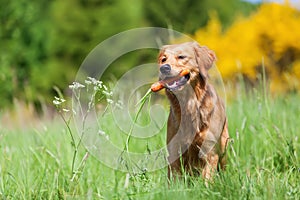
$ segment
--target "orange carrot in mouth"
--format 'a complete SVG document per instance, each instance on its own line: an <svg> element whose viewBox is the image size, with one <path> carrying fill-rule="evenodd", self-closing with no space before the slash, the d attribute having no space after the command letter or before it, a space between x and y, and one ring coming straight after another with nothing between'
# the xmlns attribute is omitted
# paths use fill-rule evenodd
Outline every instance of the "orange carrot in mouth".
<svg viewBox="0 0 300 200"><path fill-rule="evenodd" d="M160 81L153 83L151 86L151 91L153 92L157 92L164 88L164 83L165 85L164 81ZM188 69L183 69L179 74L178 76L184 76L189 74L190 72L190 70Z"/></svg>
<svg viewBox="0 0 300 200"><path fill-rule="evenodd" d="M160 81L156 82L151 85L151 87L152 92L157 92L162 89L164 88L164 86L162 82Z"/></svg>
<svg viewBox="0 0 300 200"><path fill-rule="evenodd" d="M184 69L180 72L179 76L184 76L189 74L190 72L190 70L188 69Z"/></svg>

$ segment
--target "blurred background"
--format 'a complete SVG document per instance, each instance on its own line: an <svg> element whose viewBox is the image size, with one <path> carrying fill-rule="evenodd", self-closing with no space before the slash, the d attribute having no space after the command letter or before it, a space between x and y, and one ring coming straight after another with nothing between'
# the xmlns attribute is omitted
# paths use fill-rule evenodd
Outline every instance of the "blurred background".
<svg viewBox="0 0 300 200"><path fill-rule="evenodd" d="M260 81L262 72L266 74L268 85L268 89L272 95L279 95L298 92L300 88L300 7L298 1L288 1L274 2L254 0L250 1L234 0L197 0L179 0L175 2L171 0L158 1L136 0L123 1L113 0L66 0L62 1L54 0L17 0L0 0L0 118L5 120L22 116L20 121L49 111L53 98L56 94L55 87L60 88L63 92L74 79L77 71L87 54L97 45L114 34L130 29L149 26L170 28L189 35L203 45L207 46L215 51L218 58L217 65L226 84L235 84L242 79L248 86L253 87ZM129 54L114 64L120 66L107 72L104 79L117 78L129 69L137 65L149 62L153 62L156 58L157 51L145 51L138 54Z"/></svg>

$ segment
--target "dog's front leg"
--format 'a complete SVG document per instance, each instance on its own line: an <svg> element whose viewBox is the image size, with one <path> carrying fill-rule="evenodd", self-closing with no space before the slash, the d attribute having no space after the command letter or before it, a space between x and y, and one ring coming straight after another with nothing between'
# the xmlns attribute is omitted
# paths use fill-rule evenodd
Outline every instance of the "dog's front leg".
<svg viewBox="0 0 300 200"><path fill-rule="evenodd" d="M168 154L169 152L168 161L169 165L168 166L168 178L169 180L173 179L173 181L177 177L181 175L181 164L179 148L175 145L173 145L170 143L169 142L168 149Z"/></svg>
<svg viewBox="0 0 300 200"><path fill-rule="evenodd" d="M205 180L206 181L211 181L214 174L217 170L219 159L219 155L213 151L212 151L204 158L205 160L205 165L202 172L202 176Z"/></svg>
<svg viewBox="0 0 300 200"><path fill-rule="evenodd" d="M171 180L175 180L177 177L181 175L181 168L180 159L178 159L173 162L174 163L169 164L168 169L168 178L171 182Z"/></svg>

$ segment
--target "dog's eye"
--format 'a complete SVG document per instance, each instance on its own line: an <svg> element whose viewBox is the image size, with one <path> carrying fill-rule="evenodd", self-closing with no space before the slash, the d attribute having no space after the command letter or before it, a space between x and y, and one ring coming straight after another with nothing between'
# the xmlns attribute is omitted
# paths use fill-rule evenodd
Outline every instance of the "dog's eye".
<svg viewBox="0 0 300 200"><path fill-rule="evenodd" d="M178 59L184 59L188 56L181 55L180 56L179 54Z"/></svg>
<svg viewBox="0 0 300 200"><path fill-rule="evenodd" d="M164 56L161 60L162 63L166 62L167 58L165 57Z"/></svg>

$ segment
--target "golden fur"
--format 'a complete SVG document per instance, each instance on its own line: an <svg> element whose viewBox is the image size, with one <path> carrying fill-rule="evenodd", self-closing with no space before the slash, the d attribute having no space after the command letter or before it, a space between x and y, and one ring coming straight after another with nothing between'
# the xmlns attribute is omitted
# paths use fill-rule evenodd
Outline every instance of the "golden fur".
<svg viewBox="0 0 300 200"><path fill-rule="evenodd" d="M176 76L184 69L190 69L190 74L178 81L172 86L166 88L166 94L170 102L170 112L167 127L167 140L169 156L168 157L169 164L168 173L168 178L180 175L183 169L192 175L201 174L206 179L211 179L213 173L220 167L225 169L225 154L228 137L227 120L223 101L219 98L213 86L208 83L208 70L212 67L213 63L216 58L214 52L203 46L195 42L189 42L180 44L163 46L160 52L158 60L160 71L159 79L163 81Z"/></svg>

